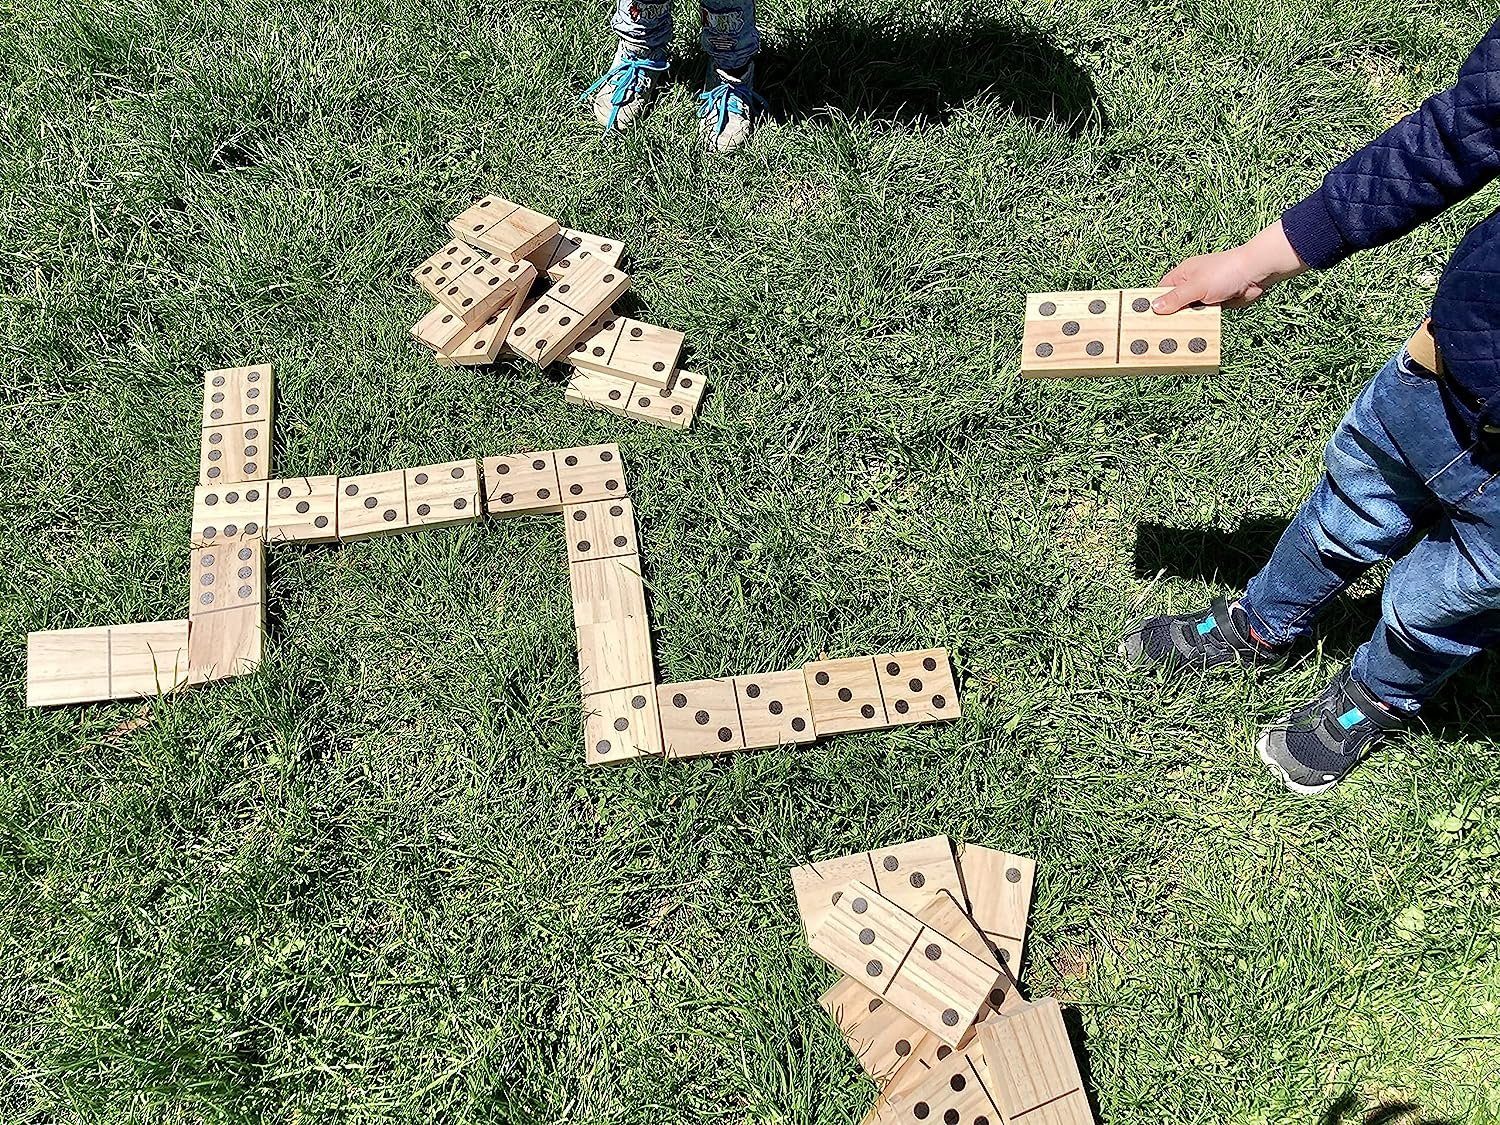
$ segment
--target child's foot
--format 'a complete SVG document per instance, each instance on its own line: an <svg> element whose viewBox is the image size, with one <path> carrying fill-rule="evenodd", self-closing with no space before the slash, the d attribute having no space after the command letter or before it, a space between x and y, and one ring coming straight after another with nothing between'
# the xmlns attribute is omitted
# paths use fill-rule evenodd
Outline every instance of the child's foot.
<svg viewBox="0 0 1500 1125"><path fill-rule="evenodd" d="M1255 637L1250 627L1247 614L1238 601L1231 604L1219 597L1204 611L1188 615L1158 616L1147 619L1125 636L1119 647L1120 655L1135 666L1159 665L1171 672L1190 669L1203 670L1234 662L1242 664L1273 664L1285 658L1287 648L1266 645Z"/></svg>
<svg viewBox="0 0 1500 1125"><path fill-rule="evenodd" d="M639 54L623 43L618 48L610 69L585 92L581 100L590 105L596 118L605 129L613 131L624 130L643 116L665 83L669 67L665 57Z"/></svg>
<svg viewBox="0 0 1500 1125"><path fill-rule="evenodd" d="M1381 703L1347 671L1340 674L1316 699L1263 731L1256 746L1263 761L1294 792L1306 795L1321 793L1339 782L1388 734L1410 725L1410 719Z"/></svg>
<svg viewBox="0 0 1500 1125"><path fill-rule="evenodd" d="M737 73L719 69L710 60L703 92L698 95L699 132L701 141L710 152L728 152L740 148L749 137L755 115L765 109L766 103L753 89L755 67L753 62Z"/></svg>

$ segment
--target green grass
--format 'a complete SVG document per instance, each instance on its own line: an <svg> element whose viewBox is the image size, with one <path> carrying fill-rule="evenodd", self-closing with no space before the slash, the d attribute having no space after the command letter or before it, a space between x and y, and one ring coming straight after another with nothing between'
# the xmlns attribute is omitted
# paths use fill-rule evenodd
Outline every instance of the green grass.
<svg viewBox="0 0 1500 1125"><path fill-rule="evenodd" d="M1228 675L1169 688L1129 678L1112 657L1123 620L1146 609L1191 607L1242 580L1315 479L1321 443L1358 387L1418 318L1447 253L1493 192L1396 245L1290 286L1229 321L1225 373L1215 378L1037 385L1014 378L1024 291L1149 282L1183 256L1244 238L1315 183L1322 169L1444 83L1492 15L1479 0L1012 3L972 14L906 0L766 4L766 91L785 117L740 158L707 161L693 148L689 87L677 87L636 136L606 142L571 102L609 54L603 5L269 0L20 0L1 10L1 456L8 500L0 546L0 1116L9 1121L854 1122L872 1094L813 1002L830 974L800 943L786 868L818 857L938 832L1037 855L1040 869L1024 981L1075 1004L1090 1084L1105 1122L1308 1123L1500 1119L1500 803L1496 669L1482 661L1432 707L1431 726L1321 800L1285 794L1253 759L1256 727L1320 687L1370 629L1373 585L1334 609L1323 647L1277 678ZM716 761L584 769L563 546L555 521L527 519L329 549L273 551L270 659L258 675L164 702L27 712L22 687L26 630L181 616L201 370L262 357L278 363L277 471L347 473L473 455L618 439L638 504L663 679L785 667L817 655L948 644L963 682L964 720ZM406 275L442 239L440 221L491 190L626 241L640 309L685 331L712 389L693 433L672 434L564 405L555 374L437 369L406 338L423 305Z"/></svg>

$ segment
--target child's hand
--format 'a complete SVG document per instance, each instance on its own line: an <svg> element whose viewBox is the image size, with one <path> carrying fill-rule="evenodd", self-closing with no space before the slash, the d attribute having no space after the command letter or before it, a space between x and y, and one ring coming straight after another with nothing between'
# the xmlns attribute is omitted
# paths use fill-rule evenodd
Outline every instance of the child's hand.
<svg viewBox="0 0 1500 1125"><path fill-rule="evenodd" d="M1163 277L1158 284L1173 290L1152 302L1154 311L1161 314L1173 313L1191 304L1198 303L1236 308L1251 304L1280 281L1304 272L1306 268L1293 249L1278 221L1245 243L1230 250L1189 258Z"/></svg>

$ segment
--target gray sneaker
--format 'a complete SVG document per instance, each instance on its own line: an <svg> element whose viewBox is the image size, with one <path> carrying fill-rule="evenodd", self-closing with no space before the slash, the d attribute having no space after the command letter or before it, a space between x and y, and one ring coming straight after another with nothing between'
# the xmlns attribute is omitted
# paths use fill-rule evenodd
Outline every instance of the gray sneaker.
<svg viewBox="0 0 1500 1125"><path fill-rule="evenodd" d="M754 91L755 64L751 64L738 74L719 69L709 61L704 91L697 96L700 140L709 151L724 153L740 148L749 138L756 117L766 110L766 101Z"/></svg>
<svg viewBox="0 0 1500 1125"><path fill-rule="evenodd" d="M620 131L626 129L644 115L664 85L670 67L665 58L637 55L623 42L619 47L609 70L586 90L581 100L590 106L597 120L608 131Z"/></svg>
<svg viewBox="0 0 1500 1125"><path fill-rule="evenodd" d="M1381 703L1347 671L1340 674L1317 698L1263 731L1256 747L1264 764L1294 792L1308 796L1324 792L1345 778L1374 747L1388 735L1409 726L1412 720Z"/></svg>

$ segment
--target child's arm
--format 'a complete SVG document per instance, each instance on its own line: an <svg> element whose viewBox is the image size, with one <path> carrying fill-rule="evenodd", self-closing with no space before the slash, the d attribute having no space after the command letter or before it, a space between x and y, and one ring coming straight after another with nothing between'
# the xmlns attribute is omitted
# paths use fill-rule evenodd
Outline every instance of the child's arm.
<svg viewBox="0 0 1500 1125"><path fill-rule="evenodd" d="M1328 268L1357 251L1395 240L1455 203L1468 198L1500 174L1500 22L1496 20L1464 65L1454 86L1427 99L1420 108L1327 173L1320 187L1284 213L1279 221L1243 245L1221 253L1191 258L1165 276L1160 284L1177 287L1156 302L1157 312L1172 312L1194 301L1215 304L1245 304L1257 299L1276 282L1309 268Z"/></svg>

